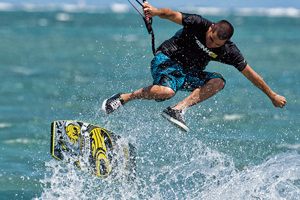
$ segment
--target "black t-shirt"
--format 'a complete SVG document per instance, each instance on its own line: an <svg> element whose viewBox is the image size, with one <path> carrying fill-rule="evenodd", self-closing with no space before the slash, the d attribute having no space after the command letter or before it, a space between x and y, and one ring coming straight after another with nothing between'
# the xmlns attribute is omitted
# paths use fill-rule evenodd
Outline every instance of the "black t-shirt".
<svg viewBox="0 0 300 200"><path fill-rule="evenodd" d="M234 43L229 40L222 46L218 48L213 48L211 49L206 47L206 33L212 24L212 22L206 19L199 15L182 13L182 21L184 28L177 32L173 37L161 44L161 45L158 49L173 60L177 61L187 69L196 68L199 70L204 70L210 61L216 61L227 64L232 65L240 71L241 71L246 67L247 63L239 50Z"/></svg>

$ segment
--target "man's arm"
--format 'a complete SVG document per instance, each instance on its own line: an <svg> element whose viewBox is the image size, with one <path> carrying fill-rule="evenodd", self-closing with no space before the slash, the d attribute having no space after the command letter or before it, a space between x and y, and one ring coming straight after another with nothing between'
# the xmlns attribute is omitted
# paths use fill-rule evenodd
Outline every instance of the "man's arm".
<svg viewBox="0 0 300 200"><path fill-rule="evenodd" d="M252 69L251 69L249 65L247 63L247 65L243 71L240 72L257 87L265 93L271 100L274 106L277 107L283 108L285 106L286 102L286 98L282 96L278 95L273 91L269 88L269 87L259 75Z"/></svg>
<svg viewBox="0 0 300 200"><path fill-rule="evenodd" d="M151 6L148 2L144 2L143 4L143 8L144 12L148 11L149 13L149 17L152 17L159 16L160 18L167 19L176 23L180 25L184 25L182 23L182 13L173 11L173 10L166 8L162 8L158 9Z"/></svg>

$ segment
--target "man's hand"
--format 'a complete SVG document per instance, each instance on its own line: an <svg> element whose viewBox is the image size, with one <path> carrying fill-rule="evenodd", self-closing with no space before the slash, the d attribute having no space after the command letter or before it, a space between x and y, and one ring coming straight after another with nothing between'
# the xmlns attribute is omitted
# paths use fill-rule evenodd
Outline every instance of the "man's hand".
<svg viewBox="0 0 300 200"><path fill-rule="evenodd" d="M160 9L155 8L148 3L149 2L144 2L143 4L143 8L144 12L148 12L150 18L157 16L161 17L159 18L167 19L180 25L184 25L182 23L182 13L174 11L170 9L166 8L158 8Z"/></svg>
<svg viewBox="0 0 300 200"><path fill-rule="evenodd" d="M157 8L155 8L148 3L149 2L144 2L143 5L143 10L144 12L148 12L149 13L149 17L151 18L157 16L159 13Z"/></svg>
<svg viewBox="0 0 300 200"><path fill-rule="evenodd" d="M282 96L276 94L274 97L274 98L271 99L274 106L277 107L283 108L286 104L286 98Z"/></svg>

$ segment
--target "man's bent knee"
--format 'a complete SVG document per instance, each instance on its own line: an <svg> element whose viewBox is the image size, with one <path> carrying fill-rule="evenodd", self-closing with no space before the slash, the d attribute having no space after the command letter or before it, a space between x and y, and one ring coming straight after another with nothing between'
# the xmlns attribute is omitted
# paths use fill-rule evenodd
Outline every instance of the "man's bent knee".
<svg viewBox="0 0 300 200"><path fill-rule="evenodd" d="M165 86L157 85L155 85L157 92L156 91L157 97L157 99L154 99L158 102L164 101L169 99L173 97L176 94L174 90L169 87Z"/></svg>
<svg viewBox="0 0 300 200"><path fill-rule="evenodd" d="M225 81L223 79L219 78L217 78L217 84L219 87L221 91L225 86Z"/></svg>
<svg viewBox="0 0 300 200"><path fill-rule="evenodd" d="M225 86L225 81L221 78L214 78L208 81L208 83L210 83L214 84L214 86L218 91L222 90Z"/></svg>

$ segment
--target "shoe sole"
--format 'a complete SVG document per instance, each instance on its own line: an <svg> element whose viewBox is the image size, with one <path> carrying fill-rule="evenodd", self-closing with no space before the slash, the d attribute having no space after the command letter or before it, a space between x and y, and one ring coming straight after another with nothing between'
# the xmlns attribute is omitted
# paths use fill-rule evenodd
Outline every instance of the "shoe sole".
<svg viewBox="0 0 300 200"><path fill-rule="evenodd" d="M106 103L108 99L107 99L103 101L101 109L105 112L106 115L110 114L108 113L107 113L105 108L106 104Z"/></svg>
<svg viewBox="0 0 300 200"><path fill-rule="evenodd" d="M174 125L181 130L185 132L189 132L189 127L177 120L171 117L167 114L164 112L160 114L162 115L162 116Z"/></svg>

